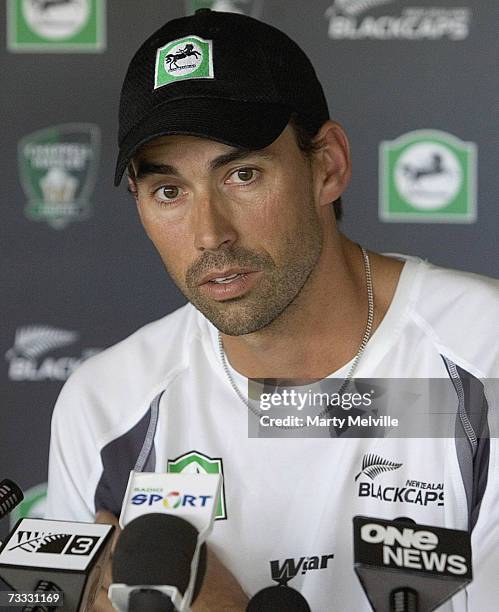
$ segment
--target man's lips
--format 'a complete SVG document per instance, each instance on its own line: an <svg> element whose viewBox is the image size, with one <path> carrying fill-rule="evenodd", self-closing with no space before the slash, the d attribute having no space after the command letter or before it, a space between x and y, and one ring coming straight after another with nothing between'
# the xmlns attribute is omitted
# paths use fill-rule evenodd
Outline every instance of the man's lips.
<svg viewBox="0 0 499 612"><path fill-rule="evenodd" d="M198 286L204 296L219 302L241 297L250 291L256 284L262 273L261 271L251 271L238 268L240 269L230 269L219 272L207 274L203 279L204 281ZM215 279L219 279L218 283ZM220 279L226 279L225 281Z"/></svg>
<svg viewBox="0 0 499 612"><path fill-rule="evenodd" d="M231 268L223 270L211 272L203 277L199 282L198 285L199 286L203 285L216 279L221 279L226 278L232 276L236 274L248 274L257 271L252 269L242 268Z"/></svg>

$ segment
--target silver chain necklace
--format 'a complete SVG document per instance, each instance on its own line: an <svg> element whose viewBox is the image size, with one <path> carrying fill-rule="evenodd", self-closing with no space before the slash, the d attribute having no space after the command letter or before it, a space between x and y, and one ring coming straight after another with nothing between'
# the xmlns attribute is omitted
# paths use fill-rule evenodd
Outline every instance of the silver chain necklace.
<svg viewBox="0 0 499 612"><path fill-rule="evenodd" d="M368 313L366 326L362 340L346 376L338 392L341 397L350 383L355 372L360 359L371 336L374 318L374 294L370 262L368 254L364 247L360 247L363 257L367 291L368 305ZM219 330L218 339L219 351L223 367L229 382L236 394L244 405L259 418L263 413L255 409L241 392L233 378L228 365L223 344L222 336ZM320 419L328 413L329 407L326 407L319 415ZM287 429L296 427L283 427Z"/></svg>

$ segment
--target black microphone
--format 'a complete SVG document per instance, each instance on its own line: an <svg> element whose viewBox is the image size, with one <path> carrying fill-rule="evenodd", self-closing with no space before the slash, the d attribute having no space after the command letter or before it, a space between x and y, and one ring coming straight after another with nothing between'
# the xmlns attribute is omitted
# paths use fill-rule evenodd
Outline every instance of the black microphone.
<svg viewBox="0 0 499 612"><path fill-rule="evenodd" d="M35 588L34 593L42 595L54 594L58 594L62 593L61 589L53 582L46 580L40 580ZM22 608L22 612L53 612L57 609L55 606L47 605L37 605L28 605Z"/></svg>
<svg viewBox="0 0 499 612"><path fill-rule="evenodd" d="M471 557L471 542L469 532L418 524L409 519L403 518L392 521L360 516L353 518L354 534L354 568L373 609L382 612L388 609L392 612L429 612L441 605L472 580Z"/></svg>
<svg viewBox="0 0 499 612"><path fill-rule="evenodd" d="M110 600L121 609L126 609L130 612L163 612L188 609L190 602L185 601L184 595L192 583L192 602L199 595L206 568L206 547L204 542L199 550L199 558L196 563L194 580L191 575L192 563L197 547L199 531L189 522L175 515L158 513L144 514L131 521L124 529L117 543L113 558L113 565L112 569L113 583L110 588Z"/></svg>
<svg viewBox="0 0 499 612"><path fill-rule="evenodd" d="M0 519L2 518L12 511L24 498L22 491L16 483L8 479L5 479L0 482Z"/></svg>
<svg viewBox="0 0 499 612"><path fill-rule="evenodd" d="M312 612L305 598L296 590L287 586L274 585L263 589L254 595L247 604L246 612Z"/></svg>

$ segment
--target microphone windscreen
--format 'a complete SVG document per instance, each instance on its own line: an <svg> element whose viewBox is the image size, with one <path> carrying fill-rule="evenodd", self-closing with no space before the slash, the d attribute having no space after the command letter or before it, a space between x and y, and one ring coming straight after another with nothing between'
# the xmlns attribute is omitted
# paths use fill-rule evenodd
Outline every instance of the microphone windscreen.
<svg viewBox="0 0 499 612"><path fill-rule="evenodd" d="M272 586L261 590L250 600L246 608L246 612L312 612L309 606L302 594L290 587L284 586Z"/></svg>
<svg viewBox="0 0 499 612"><path fill-rule="evenodd" d="M197 545L198 531L190 522L175 515L152 513L140 516L129 523L125 528L119 538L113 555L112 570L113 582L131 585L161 585L176 586L183 595L189 583L192 559ZM206 567L206 546L201 547L193 601L200 589Z"/></svg>

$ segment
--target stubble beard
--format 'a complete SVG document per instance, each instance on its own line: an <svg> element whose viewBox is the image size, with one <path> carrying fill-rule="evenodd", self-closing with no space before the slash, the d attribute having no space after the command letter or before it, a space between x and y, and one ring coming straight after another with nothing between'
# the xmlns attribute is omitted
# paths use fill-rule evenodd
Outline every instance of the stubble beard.
<svg viewBox="0 0 499 612"><path fill-rule="evenodd" d="M226 335L237 336L253 333L267 327L279 318L297 298L302 291L318 262L322 250L323 242L322 230L312 203L310 203L306 220L299 223L294 239L287 239L280 265L266 252L257 252L241 247L215 251L207 251L187 270L185 282L180 283L169 270L170 275L182 293L219 331ZM206 274L214 269L226 269L232 267L238 267L261 271L262 275L255 286L246 294L240 297L218 302L203 295L197 283Z"/></svg>

